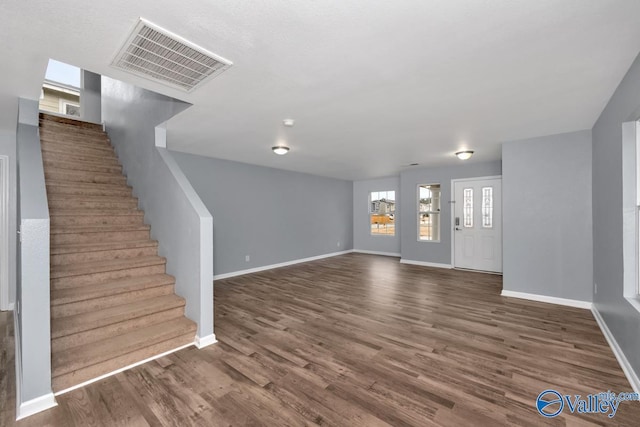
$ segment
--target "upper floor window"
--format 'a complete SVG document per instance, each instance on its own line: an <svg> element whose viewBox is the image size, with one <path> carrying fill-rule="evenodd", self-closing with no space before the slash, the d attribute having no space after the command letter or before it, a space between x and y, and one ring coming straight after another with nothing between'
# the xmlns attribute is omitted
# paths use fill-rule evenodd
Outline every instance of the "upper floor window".
<svg viewBox="0 0 640 427"><path fill-rule="evenodd" d="M376 191L370 193L369 202L370 231L371 235L382 235L395 236L395 216L396 208L395 191Z"/></svg>
<svg viewBox="0 0 640 427"><path fill-rule="evenodd" d="M418 186L418 208L417 212L418 224L418 241L440 241L440 222L441 200L441 188L440 184L425 184Z"/></svg>

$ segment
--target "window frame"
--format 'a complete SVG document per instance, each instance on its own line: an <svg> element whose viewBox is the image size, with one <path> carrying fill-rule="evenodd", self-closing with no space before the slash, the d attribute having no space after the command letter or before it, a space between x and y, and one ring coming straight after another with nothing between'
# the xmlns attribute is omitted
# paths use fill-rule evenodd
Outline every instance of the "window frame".
<svg viewBox="0 0 640 427"><path fill-rule="evenodd" d="M622 200L623 204L622 208L623 226L625 230L633 229L635 233L623 233L623 298L640 313L640 199L640 126L639 119L622 123ZM594 294L598 294L598 284L594 276ZM599 298L594 295L594 299Z"/></svg>
<svg viewBox="0 0 640 427"><path fill-rule="evenodd" d="M368 191L368 218L369 236L374 237L397 237L397 232L396 228L397 220L398 205L396 201L396 190L374 190L372 191ZM393 193L394 202L393 217L393 234L383 233L373 233L372 228L372 224L371 219L374 214L372 210L373 199L372 196L373 193Z"/></svg>
<svg viewBox="0 0 640 427"><path fill-rule="evenodd" d="M421 184L417 184L416 189L416 207L415 205L416 220L415 222L417 231L416 234L417 242L422 243L440 243L442 238L442 191L443 187L441 183L425 183ZM438 215L438 228L437 233L438 239L433 239L429 240L421 239L420 232L420 217L421 213L420 208L420 191L421 187L426 187L429 186L438 186L440 191L439 194L439 207L437 211L428 211L429 214L434 214ZM432 199L432 208L433 206L433 197Z"/></svg>
<svg viewBox="0 0 640 427"><path fill-rule="evenodd" d="M62 98L60 98L59 103L60 109L60 113L66 116L73 117L80 117L80 107L81 109L80 103L78 103ZM78 114L77 116L68 114L66 112L66 106L68 105L73 106L78 108Z"/></svg>

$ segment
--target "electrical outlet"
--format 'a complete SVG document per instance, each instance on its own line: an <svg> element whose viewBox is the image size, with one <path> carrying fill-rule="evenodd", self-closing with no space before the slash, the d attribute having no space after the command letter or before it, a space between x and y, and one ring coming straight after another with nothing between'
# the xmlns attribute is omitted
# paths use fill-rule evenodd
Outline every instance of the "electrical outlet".
<svg viewBox="0 0 640 427"><path fill-rule="evenodd" d="M339 241L337 241L337 247L340 247L341 246L341 242Z"/></svg>
<svg viewBox="0 0 640 427"><path fill-rule="evenodd" d="M598 290L597 285L598 284L594 282L594 293L597 294Z"/></svg>
<svg viewBox="0 0 640 427"><path fill-rule="evenodd" d="M246 255L245 257L245 261L248 262L250 262L250 255Z"/></svg>

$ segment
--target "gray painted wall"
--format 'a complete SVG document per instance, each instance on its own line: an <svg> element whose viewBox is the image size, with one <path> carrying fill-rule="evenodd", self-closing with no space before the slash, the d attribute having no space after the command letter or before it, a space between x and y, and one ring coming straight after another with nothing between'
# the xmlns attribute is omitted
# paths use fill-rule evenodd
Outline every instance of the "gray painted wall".
<svg viewBox="0 0 640 427"><path fill-rule="evenodd" d="M210 158L181 153L173 152L174 157L212 214L214 227L214 266L216 275L228 273L351 249L353 234L352 222L353 190L352 182ZM250 262L245 261L245 255L250 255Z"/></svg>
<svg viewBox="0 0 640 427"><path fill-rule="evenodd" d="M100 124L102 122L101 103L101 75L90 72L85 70L81 70L80 111L82 120Z"/></svg>
<svg viewBox="0 0 640 427"><path fill-rule="evenodd" d="M592 129L593 149L593 226L594 248L593 263L594 281L597 285L597 291L593 297L595 308L599 311L623 352L636 372L640 374L640 341L638 333L640 329L640 313L624 297L623 245L622 150L622 122L639 119L640 115L640 57L636 59L611 98Z"/></svg>
<svg viewBox="0 0 640 427"><path fill-rule="evenodd" d="M353 184L353 246L355 250L370 251L400 254L400 233L401 221L399 213L400 199L400 176L356 181ZM396 201L397 211L394 219L396 231L395 236L372 236L370 232L369 210L368 206L370 193L374 191L387 191L392 190L396 192Z"/></svg>
<svg viewBox="0 0 640 427"><path fill-rule="evenodd" d="M198 323L198 337L202 339L213 335L213 269L211 264L212 242L211 235L212 221L211 216L202 204L194 204L195 192L188 190L192 187L181 174L165 149L156 147L156 127L188 107L186 103L136 87L104 76L102 82L102 113L109 135L140 205L145 213L145 221L151 225L152 237L159 241L159 254L167 258L167 272L176 278L176 293L186 299L186 316Z"/></svg>
<svg viewBox="0 0 640 427"><path fill-rule="evenodd" d="M591 130L576 132L504 143L502 149L503 195L503 289L513 291L585 301L591 301L593 276L591 267L593 252L591 201Z"/></svg>
<svg viewBox="0 0 640 427"><path fill-rule="evenodd" d="M17 190L16 141L16 133L0 131L0 155L4 155L8 157L9 161L9 231L8 241L9 247L9 304L15 303L16 297L16 274L17 232Z"/></svg>
<svg viewBox="0 0 640 427"><path fill-rule="evenodd" d="M49 215L38 127L38 101L20 99L19 122L17 132L17 150L19 197L19 211L21 240L18 258L19 272L17 291L16 311L18 318L18 329L16 333L17 362L21 380L19 388L18 404L51 394L50 331L49 220Z"/></svg>
<svg viewBox="0 0 640 427"><path fill-rule="evenodd" d="M451 179L457 179L501 175L501 161L494 162L472 163L465 163L458 166L431 168L413 168L403 171L400 176L400 217L402 225L401 230L401 247L402 259L416 261L451 265L451 206L448 202L452 199L451 192ZM441 184L441 242L419 242L417 238L417 186L421 184Z"/></svg>

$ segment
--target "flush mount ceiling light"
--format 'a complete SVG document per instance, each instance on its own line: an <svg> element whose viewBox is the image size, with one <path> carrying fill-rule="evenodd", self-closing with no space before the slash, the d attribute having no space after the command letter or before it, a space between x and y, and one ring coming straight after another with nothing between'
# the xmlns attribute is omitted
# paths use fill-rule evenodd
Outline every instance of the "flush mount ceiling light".
<svg viewBox="0 0 640 427"><path fill-rule="evenodd" d="M473 155L474 151L472 150L467 150L463 151L460 151L455 153L456 156L461 160L466 160L470 158Z"/></svg>
<svg viewBox="0 0 640 427"><path fill-rule="evenodd" d="M289 151L289 147L283 146L273 146L272 149L273 152L278 155L284 155L288 153Z"/></svg>
<svg viewBox="0 0 640 427"><path fill-rule="evenodd" d="M295 122L295 120L293 119L284 119L283 122L284 126L289 127L293 127Z"/></svg>

